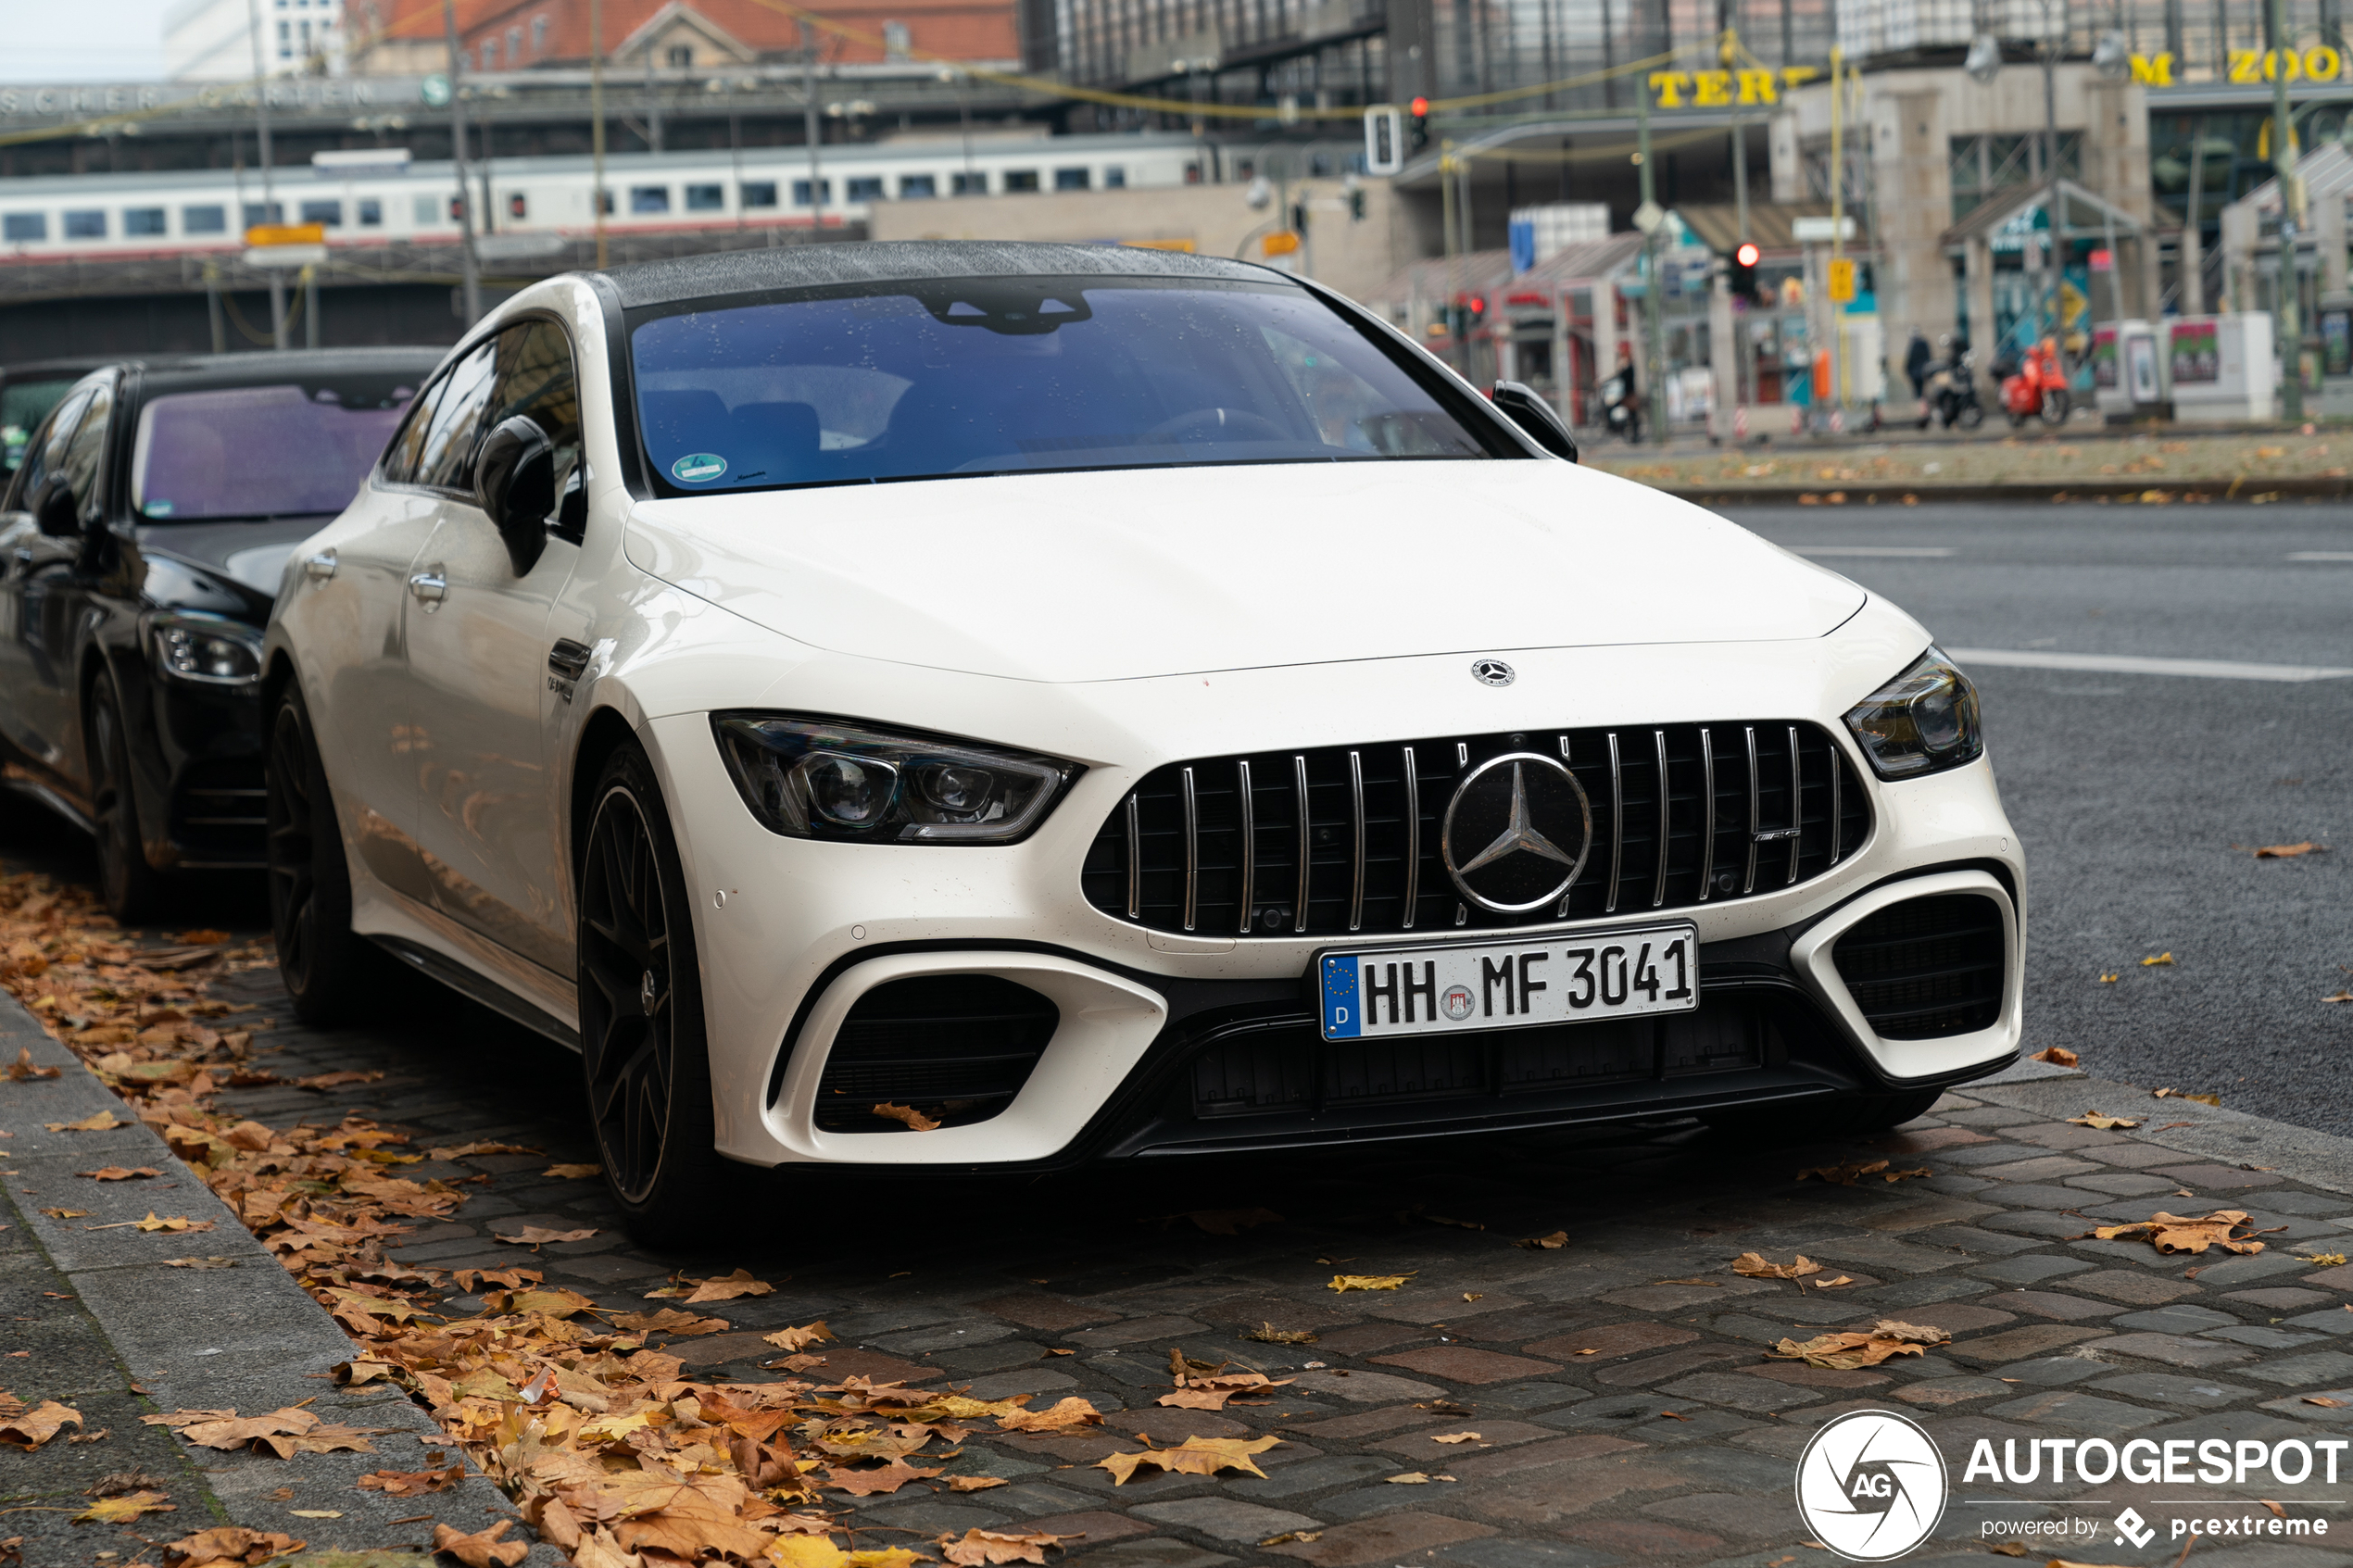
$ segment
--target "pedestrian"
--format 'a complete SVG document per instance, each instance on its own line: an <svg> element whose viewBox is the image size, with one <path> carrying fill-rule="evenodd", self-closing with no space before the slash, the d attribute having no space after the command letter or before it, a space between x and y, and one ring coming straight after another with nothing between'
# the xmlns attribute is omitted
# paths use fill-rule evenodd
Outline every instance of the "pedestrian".
<svg viewBox="0 0 2353 1568"><path fill-rule="evenodd" d="M1906 372L1913 386L1916 399L1924 399L1926 383L1933 356L1926 335L1916 324L1911 331L1905 360Z"/></svg>

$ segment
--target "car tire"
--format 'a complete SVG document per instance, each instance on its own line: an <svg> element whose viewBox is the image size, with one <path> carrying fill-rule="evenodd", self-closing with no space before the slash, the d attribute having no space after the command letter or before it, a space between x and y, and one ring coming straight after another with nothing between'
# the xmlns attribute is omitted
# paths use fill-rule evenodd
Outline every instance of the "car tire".
<svg viewBox="0 0 2353 1568"><path fill-rule="evenodd" d="M137 925L160 918L170 899L170 880L147 862L139 818L125 721L112 675L99 673L89 696L88 762L102 895L108 912L123 925Z"/></svg>
<svg viewBox="0 0 2353 1568"><path fill-rule="evenodd" d="M383 989L398 972L374 946L352 929L352 891L346 852L321 759L298 683L289 681L278 696L271 713L265 776L266 864L271 922L281 977L297 1019L314 1027L347 1022L382 999Z"/></svg>
<svg viewBox="0 0 2353 1568"><path fill-rule="evenodd" d="M582 1054L590 1117L607 1184L633 1236L648 1245L678 1245L716 1229L728 1165L715 1150L715 1119L691 909L670 820L648 757L631 740L604 765L593 791L579 876L576 946Z"/></svg>
<svg viewBox="0 0 2353 1568"><path fill-rule="evenodd" d="M1815 1098L1792 1106L1755 1107L1702 1113L1701 1121L1718 1131L1750 1141L1778 1143L1809 1142L1887 1131L1926 1113L1943 1095L1943 1089L1931 1088L1884 1094L1856 1094Z"/></svg>

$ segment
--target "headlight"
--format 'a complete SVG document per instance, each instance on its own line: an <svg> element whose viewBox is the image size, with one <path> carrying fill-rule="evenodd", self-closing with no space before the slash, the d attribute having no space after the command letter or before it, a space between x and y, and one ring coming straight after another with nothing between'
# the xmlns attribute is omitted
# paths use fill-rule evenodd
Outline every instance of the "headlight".
<svg viewBox="0 0 2353 1568"><path fill-rule="evenodd" d="M1984 751L1977 695L1969 679L1933 646L1916 663L1843 716L1881 778L1893 780L1915 777L1975 761Z"/></svg>
<svg viewBox="0 0 2353 1568"><path fill-rule="evenodd" d="M799 837L869 843L1008 844L1025 837L1041 822L1066 785L1084 770L1056 759L923 734L886 734L837 721L767 715L714 714L714 732L732 777L751 812L773 832Z"/></svg>
<svg viewBox="0 0 2353 1568"><path fill-rule="evenodd" d="M183 612L155 615L146 623L151 652L157 671L164 679L216 686L246 686L261 674L263 634L258 629L221 617Z"/></svg>

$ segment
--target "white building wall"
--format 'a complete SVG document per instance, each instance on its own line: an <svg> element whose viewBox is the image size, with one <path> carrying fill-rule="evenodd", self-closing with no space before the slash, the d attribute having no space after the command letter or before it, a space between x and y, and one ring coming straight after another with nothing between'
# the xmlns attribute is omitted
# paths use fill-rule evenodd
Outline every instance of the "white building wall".
<svg viewBox="0 0 2353 1568"><path fill-rule="evenodd" d="M166 76L172 81L249 81L254 73L249 31L249 0L180 0L163 18ZM320 66L337 75L343 69L342 0L260 0L264 69L270 75L306 74Z"/></svg>

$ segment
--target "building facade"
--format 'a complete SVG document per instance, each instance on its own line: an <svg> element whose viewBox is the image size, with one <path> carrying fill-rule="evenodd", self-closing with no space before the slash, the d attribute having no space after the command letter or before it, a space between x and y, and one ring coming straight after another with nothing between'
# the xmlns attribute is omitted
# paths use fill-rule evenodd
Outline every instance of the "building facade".
<svg viewBox="0 0 2353 1568"><path fill-rule="evenodd" d="M162 16L166 77L172 82L250 81L257 72L252 42L253 11L248 0L180 0ZM338 75L345 67L342 0L259 0L263 73L272 75Z"/></svg>

